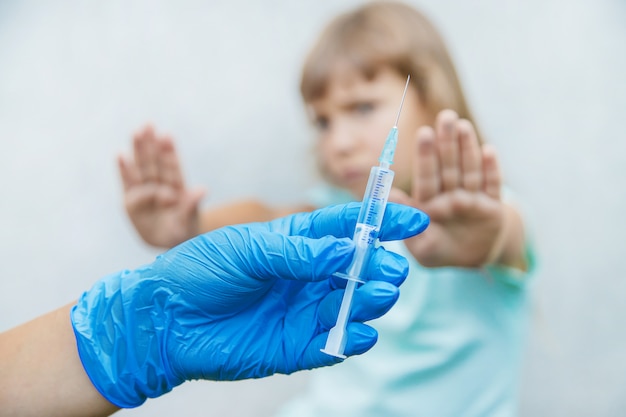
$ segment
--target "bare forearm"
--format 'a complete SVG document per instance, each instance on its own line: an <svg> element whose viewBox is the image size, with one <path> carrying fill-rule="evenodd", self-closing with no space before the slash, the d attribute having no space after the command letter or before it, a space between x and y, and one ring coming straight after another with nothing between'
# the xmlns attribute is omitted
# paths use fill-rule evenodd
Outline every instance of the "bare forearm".
<svg viewBox="0 0 626 417"><path fill-rule="evenodd" d="M8 331L0 334L0 402L3 416L108 416L118 409L102 397L94 387L85 372L78 355L75 338L70 320L70 304Z"/></svg>
<svg viewBox="0 0 626 417"><path fill-rule="evenodd" d="M315 209L314 207L305 205L277 208L255 200L246 200L208 209L200 215L200 233L205 233L225 226L246 223L270 221L274 219L298 212L311 211Z"/></svg>

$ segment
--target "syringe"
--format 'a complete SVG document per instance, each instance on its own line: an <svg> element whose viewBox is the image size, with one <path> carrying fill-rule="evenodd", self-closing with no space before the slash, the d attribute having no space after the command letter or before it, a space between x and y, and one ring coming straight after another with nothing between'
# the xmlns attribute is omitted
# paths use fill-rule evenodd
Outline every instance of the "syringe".
<svg viewBox="0 0 626 417"><path fill-rule="evenodd" d="M357 282L365 282L362 278L362 271L368 260L371 250L376 244L392 184L394 172L388 168L393 162L394 153L398 139L398 123L410 78L410 74L407 79L396 120L387 137L379 161L379 166L372 167L353 237L356 246L353 259L346 273L338 273L334 275L347 279L347 283L335 326L331 329L325 346L321 351L330 355L342 358L347 358L344 354L346 343L346 328L351 308L352 301Z"/></svg>

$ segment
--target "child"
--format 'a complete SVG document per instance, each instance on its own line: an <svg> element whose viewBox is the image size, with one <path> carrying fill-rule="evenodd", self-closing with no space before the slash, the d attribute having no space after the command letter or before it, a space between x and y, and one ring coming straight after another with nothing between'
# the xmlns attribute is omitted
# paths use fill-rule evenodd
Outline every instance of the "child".
<svg viewBox="0 0 626 417"><path fill-rule="evenodd" d="M317 150L321 172L330 184L314 205L276 209L257 202L243 202L198 214L197 206L203 192L185 188L171 138L157 136L150 127L135 136L135 160L119 159L125 190L127 212L145 242L158 246L171 246L194 235L226 224L261 221L292 212L350 200L361 200L371 166L378 164L378 157L398 107L407 73L411 79L398 128L400 133L393 168L396 173L391 200L418 207L431 215L431 225L421 236L388 245L388 249L401 253L411 260L411 274L394 309L376 324L380 334L378 344L366 355L348 360L341 366L314 372L307 394L287 405L283 412L287 416L459 416L516 415L521 355L527 316L526 280L530 268L522 221L518 211L501 197L502 181L494 149L482 142L466 103L452 63L440 35L424 16L409 6L393 2L372 2L339 16L328 25L307 58L302 72L301 92L318 132Z"/></svg>

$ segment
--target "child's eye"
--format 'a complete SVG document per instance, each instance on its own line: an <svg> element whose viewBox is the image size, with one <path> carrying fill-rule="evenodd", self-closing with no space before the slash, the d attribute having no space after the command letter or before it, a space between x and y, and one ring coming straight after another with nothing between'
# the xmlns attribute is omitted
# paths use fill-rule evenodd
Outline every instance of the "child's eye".
<svg viewBox="0 0 626 417"><path fill-rule="evenodd" d="M321 116L319 116L315 118L313 122L315 126L315 128L321 131L323 131L327 129L329 124L328 118Z"/></svg>
<svg viewBox="0 0 626 417"><path fill-rule="evenodd" d="M363 103L358 103L354 105L354 111L360 115L364 115L368 114L373 111L375 107L374 103L368 102L361 102Z"/></svg>

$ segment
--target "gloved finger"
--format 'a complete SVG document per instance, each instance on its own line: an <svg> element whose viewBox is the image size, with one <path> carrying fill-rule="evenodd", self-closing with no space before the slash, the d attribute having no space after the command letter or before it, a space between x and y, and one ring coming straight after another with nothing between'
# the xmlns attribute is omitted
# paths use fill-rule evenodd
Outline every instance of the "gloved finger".
<svg viewBox="0 0 626 417"><path fill-rule="evenodd" d="M344 355L351 356L364 353L373 347L377 341L378 337L378 332L372 327L362 323L354 322L347 325L347 340Z"/></svg>
<svg viewBox="0 0 626 417"><path fill-rule="evenodd" d="M373 347L377 340L378 334L375 329L367 325L360 323L349 323L346 329L346 346L344 352L345 356L350 356L364 353ZM344 359L327 354L321 351L324 347L329 334L326 332L315 337L311 342L304 352L301 367L307 369L311 369L319 367L332 365L340 362Z"/></svg>
<svg viewBox="0 0 626 417"><path fill-rule="evenodd" d="M336 364L342 362L343 358L336 357L325 353L321 351L325 346L328 336L328 332L325 332L318 335L314 338L311 341L304 352L302 358L302 363L298 366L303 369L311 369Z"/></svg>
<svg viewBox="0 0 626 417"><path fill-rule="evenodd" d="M392 284L382 281L370 281L357 288L354 293L349 322L362 322L371 320L379 317L386 313L395 303L399 296L399 289ZM336 323L342 300L345 290L335 290L328 294L320 303L318 310L318 322L323 329L331 329Z"/></svg>
<svg viewBox="0 0 626 417"><path fill-rule="evenodd" d="M388 203L383 220L379 236L379 240L383 241L398 240L402 240L416 235L424 231L429 224L430 219L426 213L414 207L402 205L394 203Z"/></svg>
<svg viewBox="0 0 626 417"><path fill-rule="evenodd" d="M378 318L387 313L397 301L401 292L398 287L387 282L381 281L369 281L358 289L355 293L355 297L350 316L350 322L364 322Z"/></svg>
<svg viewBox="0 0 626 417"><path fill-rule="evenodd" d="M396 253L390 251L386 251L384 247L378 247L373 250L371 254L364 272L364 280L369 281L376 280L389 282L396 286L400 286L404 281L408 275L409 269L409 263L405 257Z"/></svg>
<svg viewBox="0 0 626 417"><path fill-rule="evenodd" d="M350 263L354 249L353 243L349 238L338 239L331 236L327 236L317 239L312 239L300 236L287 236L283 234L257 230L253 225L249 227L234 227L225 229L224 233L230 233L234 238L229 238L229 250L236 253L230 255L233 267L243 264L247 265L246 272L251 276L262 279L272 279L279 278L306 281L318 281L327 278L334 273L345 269Z"/></svg>
<svg viewBox="0 0 626 417"><path fill-rule="evenodd" d="M361 205L361 203L348 203L348 204L332 206L318 210L312 213L302 213L292 216L289 229L292 234L317 238L328 235L339 237L352 237L353 235ZM386 208L382 223L379 239L383 241L388 240L402 240L413 236L421 232L428 226L429 218L425 213L413 207L393 203L389 203Z"/></svg>
<svg viewBox="0 0 626 417"><path fill-rule="evenodd" d="M373 249L368 262L364 270L364 274L361 278L365 281L377 280L389 282L396 286L400 286L404 281L408 275L409 267L408 261L402 256L393 252L386 251L383 247ZM343 278L333 276L331 279L331 289L341 288L345 288L347 281Z"/></svg>

